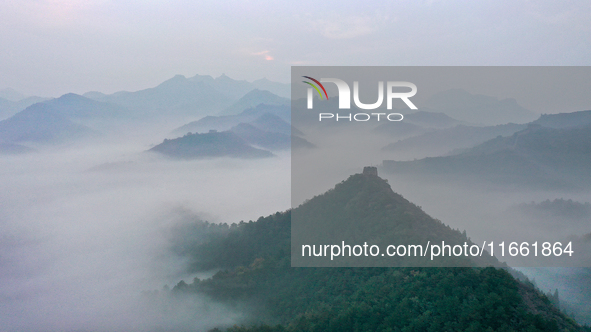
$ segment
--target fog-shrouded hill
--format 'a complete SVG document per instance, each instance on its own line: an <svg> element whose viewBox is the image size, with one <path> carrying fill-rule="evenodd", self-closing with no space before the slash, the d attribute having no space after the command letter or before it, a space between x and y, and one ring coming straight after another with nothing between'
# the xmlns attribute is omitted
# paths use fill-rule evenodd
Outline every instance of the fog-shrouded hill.
<svg viewBox="0 0 591 332"><path fill-rule="evenodd" d="M193 134L189 133L184 136L174 139L165 139L162 143L155 146L148 151L155 152L177 159L195 159L221 157L228 157L250 159L272 157L273 155L271 152L253 147L247 142L231 131L220 132L214 131L201 134L197 133Z"/></svg>
<svg viewBox="0 0 591 332"><path fill-rule="evenodd" d="M254 120L249 123L262 130L273 132L282 133L288 135L294 135L303 136L304 134L296 128L289 123L278 116L270 113L264 113Z"/></svg>
<svg viewBox="0 0 591 332"><path fill-rule="evenodd" d="M517 204L511 206L499 215L501 219L529 230L538 234L551 234L552 238L575 243L572 245L577 247L579 251L583 251L590 247L588 241L580 236L591 231L591 204L578 202L571 199L561 199L547 200L538 203L534 202ZM591 310L588 315L591 320Z"/></svg>
<svg viewBox="0 0 591 332"><path fill-rule="evenodd" d="M399 174L413 174L427 176L431 175L449 177L460 180L469 180L480 179L497 183L514 184L548 188L586 188L591 181L591 125L580 127L558 129L542 127L531 123L527 128L508 137L498 137L481 144L457 155L443 157L427 158L415 161L402 162L384 161L384 170Z"/></svg>
<svg viewBox="0 0 591 332"><path fill-rule="evenodd" d="M272 105L260 104L255 107L248 108L236 115L218 116L206 116L199 120L191 122L176 129L171 133L174 135L183 135L189 132L207 132L210 130L225 131L241 123L250 123L257 120L260 117L266 114L271 114L287 123L290 123L290 107L287 105ZM262 122L266 121L263 117Z"/></svg>
<svg viewBox="0 0 591 332"><path fill-rule="evenodd" d="M253 84L257 89L270 91L274 94L284 98L291 98L291 84L287 83L283 83L271 81L265 78L264 78L253 81Z"/></svg>
<svg viewBox="0 0 591 332"><path fill-rule="evenodd" d="M525 129L527 125L511 124L481 127L460 125L450 128L427 132L423 134L388 144L382 150L392 153L399 160L418 158L442 156L459 149L466 149L472 147L499 136L509 136L518 131Z"/></svg>
<svg viewBox="0 0 591 332"><path fill-rule="evenodd" d="M121 120L127 117L126 110L116 105L92 100L82 96L70 93L57 98L33 104L22 111L7 119L0 122L0 140L7 142L23 142L27 141L41 143L60 143L87 137L97 136L98 132L112 127Z"/></svg>
<svg viewBox="0 0 591 332"><path fill-rule="evenodd" d="M591 220L591 204L588 202L583 203L575 201L571 199L561 199L548 200L550 199L537 203L535 202L526 203L522 203L514 206L509 209L510 212L514 212L526 215L535 218L549 218L563 220ZM588 226L591 230L591 225Z"/></svg>
<svg viewBox="0 0 591 332"><path fill-rule="evenodd" d="M494 97L483 95L473 94L461 89L452 89L435 94L427 100L426 105L429 109L444 113L453 118L474 124L495 125L509 123L527 123L533 121L537 116L535 113L520 106L515 99L509 98L500 100Z"/></svg>
<svg viewBox="0 0 591 332"><path fill-rule="evenodd" d="M203 271L215 268L223 268L211 278L203 280L196 278L191 282L180 281L172 290L173 294L208 295L213 301L231 305L244 311L243 327L219 326L218 331L489 331L587 331L558 310L548 297L539 291L525 277L522 282L511 275L521 275L510 269L465 267L461 268L351 268L300 268L291 266L290 257L292 249L291 237L297 213L321 214L335 222L347 212L367 223L388 218L388 235L399 237L420 233L465 238L461 233L450 229L428 216L416 206L393 192L388 184L377 176L368 174L356 174L329 191L292 210L237 224L214 224L198 221L177 233L175 252L189 259L191 271ZM341 225L330 231L347 232L347 226L360 230L353 225ZM321 232L326 230L313 228L311 232Z"/></svg>
<svg viewBox="0 0 591 332"><path fill-rule="evenodd" d="M84 120L103 119L112 119L126 116L126 110L116 105L110 104L111 103L100 102L72 93L68 93L58 98L49 100L42 103L46 109L56 114L72 119L84 121Z"/></svg>
<svg viewBox="0 0 591 332"><path fill-rule="evenodd" d="M456 244L472 243L465 234L453 229L428 215L420 208L393 191L388 182L377 175L377 168L366 167L363 173L353 175L324 194L315 197L307 201L292 211L292 265L301 266L301 264L317 266L491 266L502 266L497 260L486 255L473 260L466 258L444 258L434 261L427 257L391 257L379 255L375 257L351 257L334 259L302 257L302 244L330 244L344 242L354 244L372 243L384 249L391 244L401 244L426 245L429 241L433 243L443 241Z"/></svg>
<svg viewBox="0 0 591 332"><path fill-rule="evenodd" d="M14 143L23 142L31 142L43 144L47 144L62 143L74 140L97 136L96 132L85 126L77 123L71 120L66 116L61 114L49 105L42 103L37 103L7 119L0 122L0 142Z"/></svg>
<svg viewBox="0 0 591 332"><path fill-rule="evenodd" d="M155 87L134 92L128 92L124 91L115 93L110 95L99 95L97 92L86 94L86 96L101 101L108 102L122 106L133 111L139 116L179 116L211 114L216 112L230 105L233 99L229 98L228 94L220 92L205 82L189 79L181 75L177 75Z"/></svg>
<svg viewBox="0 0 591 332"><path fill-rule="evenodd" d="M275 105L290 105L290 100L287 98L280 97L268 91L264 90L254 89L246 94L233 104L219 113L219 115L233 115L238 114L248 108L255 107L260 104Z"/></svg>
<svg viewBox="0 0 591 332"><path fill-rule="evenodd" d="M36 103L41 102L48 100L48 98L36 97L37 96L28 97L18 100L12 100L0 97L0 120L5 119L15 114Z"/></svg>
<svg viewBox="0 0 591 332"><path fill-rule="evenodd" d="M533 124L537 124L544 127L553 128L559 128L578 127L587 125L591 123L591 111L579 111L577 112L568 113L548 114L542 114L539 119L532 122Z"/></svg>

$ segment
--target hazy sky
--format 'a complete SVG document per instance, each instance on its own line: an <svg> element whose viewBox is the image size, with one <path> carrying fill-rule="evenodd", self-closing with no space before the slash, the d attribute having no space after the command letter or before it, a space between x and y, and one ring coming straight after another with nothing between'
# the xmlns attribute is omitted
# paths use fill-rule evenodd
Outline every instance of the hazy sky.
<svg viewBox="0 0 591 332"><path fill-rule="evenodd" d="M10 87L29 95L56 96L69 92L82 93L93 90L111 93L120 90L136 90L154 86L176 74L186 75L205 74L216 76L225 73L233 78L252 80L264 77L278 81L289 82L290 64L320 65L591 65L591 26L587 23L591 14L591 1L530 1L522 0L500 1L317 1L300 0L296 2L244 0L215 1L171 0L0 0L0 89Z"/></svg>

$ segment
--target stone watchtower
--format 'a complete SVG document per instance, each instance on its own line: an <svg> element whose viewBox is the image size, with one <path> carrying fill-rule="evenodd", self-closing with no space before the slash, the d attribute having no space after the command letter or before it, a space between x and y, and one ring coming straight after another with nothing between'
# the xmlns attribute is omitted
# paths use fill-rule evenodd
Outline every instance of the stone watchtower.
<svg viewBox="0 0 591 332"><path fill-rule="evenodd" d="M367 166L368 167L364 167L363 171L363 175L370 176L378 176L378 172L377 167Z"/></svg>

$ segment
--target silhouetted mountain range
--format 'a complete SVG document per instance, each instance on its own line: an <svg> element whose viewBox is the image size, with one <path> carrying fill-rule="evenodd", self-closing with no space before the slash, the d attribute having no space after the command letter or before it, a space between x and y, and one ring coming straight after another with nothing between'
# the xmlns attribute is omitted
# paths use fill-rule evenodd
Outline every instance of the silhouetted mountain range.
<svg viewBox="0 0 591 332"><path fill-rule="evenodd" d="M242 80L234 80L225 75L216 78L206 75L198 75L188 78L182 75L177 75L155 87L134 92L121 91L110 95L106 95L99 92L87 92L84 96L95 100L108 102L122 106L139 115L160 116L201 116L215 114L231 106L241 98L251 91L263 86L280 91L284 89L283 84L266 81L256 81L252 83ZM269 93L272 97L272 102L279 97Z"/></svg>

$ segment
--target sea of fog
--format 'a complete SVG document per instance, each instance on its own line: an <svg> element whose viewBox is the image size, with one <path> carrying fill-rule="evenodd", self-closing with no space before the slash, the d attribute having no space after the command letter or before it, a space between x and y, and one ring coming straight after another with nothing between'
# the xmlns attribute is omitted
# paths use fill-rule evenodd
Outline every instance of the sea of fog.
<svg viewBox="0 0 591 332"><path fill-rule="evenodd" d="M167 160L155 154L142 152L149 147L133 144L123 144L119 142L45 149L41 152L17 156L1 156L0 165L0 329L6 331L139 331L162 330L204 330L220 324L230 324L240 318L240 313L197 297L158 300L157 296L145 297L145 291L161 290L167 285L171 287L181 280L191 282L194 277L209 277L187 273L185 261L171 253L171 230L175 225L192 221L188 216L213 222L235 222L251 220L290 208L290 158L288 153L262 160L219 159L186 161Z"/></svg>
<svg viewBox="0 0 591 332"><path fill-rule="evenodd" d="M40 149L39 153L0 157L0 330L13 331L117 331L206 330L215 326L232 324L244 318L240 312L198 296L169 298L162 290L155 296L153 291L173 286L181 280L191 283L194 277L205 278L214 273L192 274L186 271L187 262L171 252L174 227L197 219L228 223L251 220L290 208L291 158L288 152L263 160L221 159L184 161L166 159L152 153L142 152L150 148L141 142L116 141ZM534 232L553 232L530 224L517 224L502 213L515 204L561 198L585 202L591 201L589 193L515 189L508 191L492 186L432 182L385 174L379 174L389 180L392 189L423 208L427 213L454 228L465 230L474 241L503 238L510 229L510 235L524 238ZM562 299L579 302L580 287L570 287L570 269L521 269L535 280L543 291L558 289ZM320 181L300 200L319 194L367 165L380 163L378 159L364 163L359 155L359 163ZM586 229L571 228L557 220L561 231L582 232Z"/></svg>

